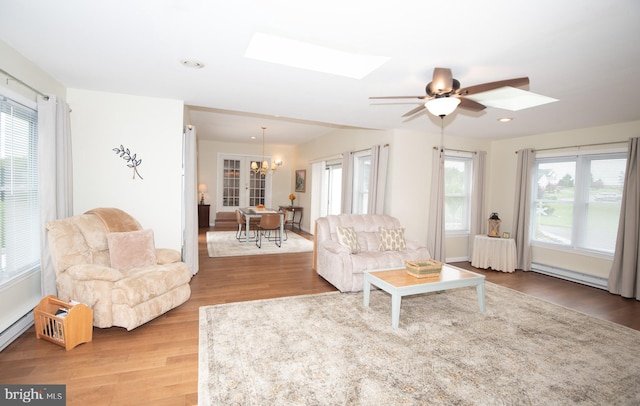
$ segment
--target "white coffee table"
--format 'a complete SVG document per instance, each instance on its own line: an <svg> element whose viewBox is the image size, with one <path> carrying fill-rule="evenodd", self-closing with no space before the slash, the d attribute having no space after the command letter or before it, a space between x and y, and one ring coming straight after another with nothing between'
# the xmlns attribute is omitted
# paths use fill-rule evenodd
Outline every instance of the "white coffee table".
<svg viewBox="0 0 640 406"><path fill-rule="evenodd" d="M392 295L392 328L397 329L399 325L400 310L402 297L405 296L464 287L476 286L480 311L485 313L485 291L484 286L485 276L480 274L444 264L439 274L424 278L417 278L409 275L405 269L387 269L364 271L363 300L364 306L369 307L371 284Z"/></svg>

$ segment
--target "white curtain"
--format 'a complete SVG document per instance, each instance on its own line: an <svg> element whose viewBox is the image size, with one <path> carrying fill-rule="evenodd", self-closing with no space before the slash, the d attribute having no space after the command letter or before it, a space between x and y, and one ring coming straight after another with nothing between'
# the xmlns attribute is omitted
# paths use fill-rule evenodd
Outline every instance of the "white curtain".
<svg viewBox="0 0 640 406"><path fill-rule="evenodd" d="M192 126L187 126L184 131L183 140L183 180L184 184L183 233L183 261L188 265L193 276L199 271L198 235L198 202L197 179L197 146L196 129Z"/></svg>
<svg viewBox="0 0 640 406"><path fill-rule="evenodd" d="M46 234L46 224L51 221L72 216L73 212L73 175L70 118L70 110L68 104L62 99L55 96L46 97L38 96L38 150L39 172L39 191L41 235L41 269L42 291L43 296L56 294L56 277L50 255Z"/></svg>
<svg viewBox="0 0 640 406"><path fill-rule="evenodd" d="M445 262L445 235L444 212L444 167L445 155L444 148L433 149L432 158L431 198L429 213L429 220L427 245L433 258L439 261Z"/></svg>
<svg viewBox="0 0 640 406"><path fill-rule="evenodd" d="M369 183L369 187L368 214L384 214L384 204L386 188L387 172L389 156L389 151L390 147L387 143L386 145L374 145L371 149L371 169Z"/></svg>
<svg viewBox="0 0 640 406"><path fill-rule="evenodd" d="M351 151L347 151L343 153L342 164L342 189L341 193L342 197L342 207L341 214L352 214L352 205L353 183L353 159Z"/></svg>
<svg viewBox="0 0 640 406"><path fill-rule="evenodd" d="M470 259L473 251L474 236L480 234L485 234L487 226L487 214L485 211L484 197L485 179L486 155L486 151L478 151L473 154L472 163L473 167L472 172L473 177L472 182L471 207L470 220L470 232L468 248L468 252Z"/></svg>
<svg viewBox="0 0 640 406"><path fill-rule="evenodd" d="M639 167L640 161L640 151L638 143L639 138L631 138L628 144L627 161L617 238L615 251L608 281L609 292L628 298L635 298L640 301L640 266L639 262L640 242L640 171Z"/></svg>
<svg viewBox="0 0 640 406"><path fill-rule="evenodd" d="M530 271L532 262L531 255L531 237L530 233L531 217L531 204L533 196L533 182L535 159L535 152L531 149L523 149L518 151L518 156L514 207L513 222L513 236L516 242L517 260L517 264L516 268L526 271Z"/></svg>

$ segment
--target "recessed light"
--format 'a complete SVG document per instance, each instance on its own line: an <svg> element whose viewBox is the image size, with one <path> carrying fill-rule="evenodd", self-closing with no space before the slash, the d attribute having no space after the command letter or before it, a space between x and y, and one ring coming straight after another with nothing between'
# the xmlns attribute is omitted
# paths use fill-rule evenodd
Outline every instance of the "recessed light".
<svg viewBox="0 0 640 406"><path fill-rule="evenodd" d="M251 136L250 139L254 140L258 137L255 136Z"/></svg>
<svg viewBox="0 0 640 406"><path fill-rule="evenodd" d="M512 121L512 118L510 117L504 117L496 119L501 122L508 122Z"/></svg>
<svg viewBox="0 0 640 406"><path fill-rule="evenodd" d="M204 63L198 61L192 60L181 60L180 63L184 66L190 68L197 69L201 69L205 67Z"/></svg>

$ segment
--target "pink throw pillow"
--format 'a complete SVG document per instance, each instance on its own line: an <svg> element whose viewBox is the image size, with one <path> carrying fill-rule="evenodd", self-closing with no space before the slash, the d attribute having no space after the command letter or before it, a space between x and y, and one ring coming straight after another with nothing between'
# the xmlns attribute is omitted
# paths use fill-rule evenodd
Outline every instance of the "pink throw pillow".
<svg viewBox="0 0 640 406"><path fill-rule="evenodd" d="M111 267L120 270L128 270L134 268L156 265L157 261L155 250L154 235L152 229L128 232L120 232L108 233L107 237L110 255Z"/></svg>

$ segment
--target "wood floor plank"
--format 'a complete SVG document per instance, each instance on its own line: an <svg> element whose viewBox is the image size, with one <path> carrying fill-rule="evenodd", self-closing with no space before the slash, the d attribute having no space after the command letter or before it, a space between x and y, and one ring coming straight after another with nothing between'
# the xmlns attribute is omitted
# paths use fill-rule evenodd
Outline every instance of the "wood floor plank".
<svg viewBox="0 0 640 406"><path fill-rule="evenodd" d="M200 271L191 281L192 295L186 303L162 316L131 331L120 328L101 329L95 328L92 342L81 345L70 351L51 343L36 339L33 327L0 353L0 382L29 384L60 383L67 385L68 405L138 405L142 404L165 405L197 405L198 347L198 307L225 303L336 291L333 287L312 270L313 253L281 254L242 257L208 258L206 250L206 228L199 233ZM640 302L612 295L605 291L535 273L518 271L512 274L472 268L468 262L452 264L487 275L487 280L593 316L609 320L640 330ZM311 235L300 233L310 240Z"/></svg>

